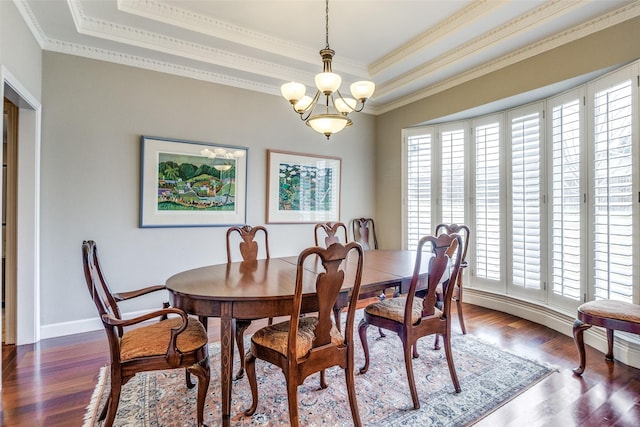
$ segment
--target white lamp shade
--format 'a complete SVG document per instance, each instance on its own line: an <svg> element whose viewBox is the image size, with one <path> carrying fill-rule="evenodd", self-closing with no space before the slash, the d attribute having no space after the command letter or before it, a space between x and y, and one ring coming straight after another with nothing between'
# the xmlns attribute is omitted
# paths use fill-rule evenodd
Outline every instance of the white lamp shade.
<svg viewBox="0 0 640 427"><path fill-rule="evenodd" d="M360 101L365 100L371 97L375 89L375 84L370 81L360 81L353 83L350 87L351 92L355 99L360 100Z"/></svg>
<svg viewBox="0 0 640 427"><path fill-rule="evenodd" d="M328 136L338 132L345 128L350 122L350 120L344 116L340 115L326 114L321 114L323 115L312 116L307 122L308 125L317 132L324 134Z"/></svg>
<svg viewBox="0 0 640 427"><path fill-rule="evenodd" d="M302 83L291 82L281 85L281 95L291 103L294 103L304 97L306 90L306 88Z"/></svg>
<svg viewBox="0 0 640 427"><path fill-rule="evenodd" d="M311 97L304 95L299 101L294 104L294 108L296 112L301 113L302 113L307 110L309 106L310 106L313 99Z"/></svg>
<svg viewBox="0 0 640 427"><path fill-rule="evenodd" d="M356 106L357 106L357 102L355 99L349 98L337 98L335 101L335 106L336 108L340 113L347 114L355 110Z"/></svg>
<svg viewBox="0 0 640 427"><path fill-rule="evenodd" d="M318 90L326 94L335 92L339 89L341 82L341 77L337 74L329 72L323 72L315 75L315 82Z"/></svg>

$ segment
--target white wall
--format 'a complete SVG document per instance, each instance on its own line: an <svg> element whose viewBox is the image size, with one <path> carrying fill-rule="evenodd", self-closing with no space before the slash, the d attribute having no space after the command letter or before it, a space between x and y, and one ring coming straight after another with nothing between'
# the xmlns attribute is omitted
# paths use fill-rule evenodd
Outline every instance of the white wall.
<svg viewBox="0 0 640 427"><path fill-rule="evenodd" d="M373 214L374 206L374 117L362 114L355 115L353 126L332 137L330 142L304 125L281 98L155 72L45 51L43 58L43 106L41 229L42 321L43 337L78 332L98 323L86 321L97 317L83 278L80 247L83 239L96 239L104 268L114 292L165 282L166 278L182 270L209 264L226 262L225 227L185 228L138 228L139 192L140 134L249 147L247 224L264 224L266 213L266 160L267 148L342 157L341 220L346 223L352 218ZM268 225L272 257L296 254L305 247L313 244L313 225ZM141 304L124 306L125 312L157 307L164 296L147 297Z"/></svg>

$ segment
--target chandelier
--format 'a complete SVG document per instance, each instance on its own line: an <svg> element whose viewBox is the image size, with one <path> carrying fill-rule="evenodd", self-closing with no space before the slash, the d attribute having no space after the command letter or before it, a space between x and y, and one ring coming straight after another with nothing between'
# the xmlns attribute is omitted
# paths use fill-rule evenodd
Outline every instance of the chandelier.
<svg viewBox="0 0 640 427"><path fill-rule="evenodd" d="M352 125L352 121L348 117L349 112L359 112L363 110L366 100L371 97L375 89L375 84L370 81L360 81L353 83L350 87L352 98L344 97L339 90L342 79L340 75L333 73L331 65L335 51L330 48L328 32L328 0L326 0L326 48L319 50L323 63L323 72L316 75L315 80L317 91L313 98L305 94L306 88L303 84L294 82L285 83L281 87L281 93L292 105L295 112L299 114L301 119L314 130L325 135L328 140L332 134L342 131L346 126Z"/></svg>

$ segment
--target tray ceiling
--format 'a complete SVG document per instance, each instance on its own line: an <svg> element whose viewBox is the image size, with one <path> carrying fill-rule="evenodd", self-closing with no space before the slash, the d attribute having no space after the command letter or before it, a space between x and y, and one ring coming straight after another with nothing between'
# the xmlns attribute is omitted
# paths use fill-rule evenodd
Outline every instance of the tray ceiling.
<svg viewBox="0 0 640 427"><path fill-rule="evenodd" d="M319 50L325 46L325 3L321 0L15 0L16 5L43 49L140 67L279 96L281 84L292 80L302 82L311 90L315 74L323 70ZM329 5L329 44L336 52L332 69L343 76L343 87L359 79L373 80L377 85L368 111L375 114L390 110L637 16L640 12L640 2L624 0L475 0L330 0Z"/></svg>

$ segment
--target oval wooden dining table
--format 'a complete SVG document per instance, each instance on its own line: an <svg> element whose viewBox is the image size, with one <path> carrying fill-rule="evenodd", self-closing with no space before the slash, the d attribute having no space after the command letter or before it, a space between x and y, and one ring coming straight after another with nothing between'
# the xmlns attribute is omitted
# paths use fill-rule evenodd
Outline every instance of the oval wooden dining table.
<svg viewBox="0 0 640 427"><path fill-rule="evenodd" d="M236 319L251 320L284 316L291 314L297 266L297 256L207 266L184 271L171 276L166 282L172 306L183 309L188 313L203 317L220 317L221 362L222 426L230 426L231 390L233 375L234 330ZM400 292L408 288L413 272L416 252L396 250L365 250L360 298L377 297L385 288L398 287ZM319 263L309 259L304 266L306 271L304 285L303 312L313 312L317 310L315 294L315 277L320 270ZM346 274L342 292L334 310L339 319L340 312L346 306L354 278L355 263L349 257L344 268Z"/></svg>

